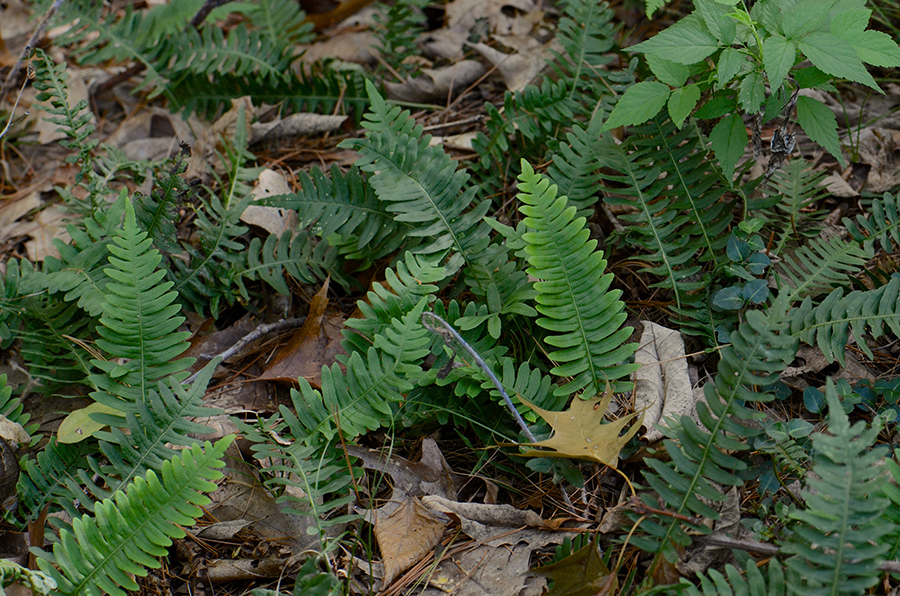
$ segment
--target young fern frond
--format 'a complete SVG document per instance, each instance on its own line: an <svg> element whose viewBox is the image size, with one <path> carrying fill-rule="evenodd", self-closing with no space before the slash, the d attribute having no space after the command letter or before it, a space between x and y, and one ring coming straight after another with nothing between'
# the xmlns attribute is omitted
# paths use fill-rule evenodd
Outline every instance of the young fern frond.
<svg viewBox="0 0 900 596"><path fill-rule="evenodd" d="M873 199L867 211L867 216L858 215L855 220L845 218L843 222L853 239L867 247L873 247L877 241L883 251L890 252L900 245L900 205L898 201L900 194L894 195L885 192L881 199Z"/></svg>
<svg viewBox="0 0 900 596"><path fill-rule="evenodd" d="M149 235L156 247L164 253L171 254L180 252L181 248L177 241L176 222L176 209L190 191L190 187L181 175L187 170L187 164L179 155L169 171L162 175L160 182L147 196L135 195L134 206L137 220L143 230Z"/></svg>
<svg viewBox="0 0 900 596"><path fill-rule="evenodd" d="M643 522L640 527L647 534L633 537L634 543L646 551L656 553L650 569L655 569L663 557L672 562L677 555L676 546L689 544L691 539L676 516L690 515L718 519L718 512L698 497L715 502L725 500L724 496L712 483L724 486L739 486L744 482L737 474L748 465L731 453L747 450L747 439L757 435L759 431L741 422L760 418L759 411L752 409L753 403L774 399L765 389L778 381L778 373L795 357L797 341L787 333L786 315L787 305L785 295L780 295L767 312L747 311L745 321L731 336L732 344L721 349L717 377L703 387L706 401L697 403L698 425L690 416L684 416L664 430L667 438L663 443L671 458L671 463L651 458L643 460L652 469L643 473L647 483L659 496L646 493L640 497L648 506L659 508L658 498L663 500L672 517L654 517ZM709 529L691 525L691 530L703 532Z"/></svg>
<svg viewBox="0 0 900 596"><path fill-rule="evenodd" d="M824 172L813 170L802 160L793 160L785 166L776 171L769 181L770 192L775 198L767 202L775 201L774 209L759 210L760 216L769 219L775 235L775 243L769 249L770 253L781 254L788 243L797 243L810 236L818 233L818 228L812 224L820 220L827 214L823 211L811 211L811 207L826 195L826 191L821 182L825 176Z"/></svg>
<svg viewBox="0 0 900 596"><path fill-rule="evenodd" d="M259 238L253 238L247 251L248 263L240 273L241 277L248 280L262 280L284 296L291 295L287 280L288 276L302 283L314 283L329 277L346 288L354 287L355 282L342 271L337 250L324 241L317 241L312 235L302 230L296 233L288 229L280 236L271 233L263 243Z"/></svg>
<svg viewBox="0 0 900 596"><path fill-rule="evenodd" d="M426 18L422 11L428 4L428 0L397 0L389 7L380 4L381 12L375 12L375 21L379 25L374 31L378 49L383 60L396 72L405 77L413 76L417 72L418 68L416 61L407 60L419 54L415 39L423 32Z"/></svg>
<svg viewBox="0 0 900 596"><path fill-rule="evenodd" d="M847 282L849 278L862 270L868 260L874 256L874 252L854 242L848 242L836 237L827 240L816 238L786 255L784 260L775 265L774 269L788 294L791 302L798 300L810 295L816 295L831 291L836 286Z"/></svg>
<svg viewBox="0 0 900 596"><path fill-rule="evenodd" d="M569 204L578 208L576 216L588 218L593 213L592 206L600 199L599 190L601 183L601 177L598 171L602 165L600 157L604 152L611 151L614 140L611 135L600 134L603 123L602 118L594 118L586 129L576 125L567 135L568 143L560 143L557 152L552 154L552 163L548 166L546 175L559 189L559 194L568 197Z"/></svg>
<svg viewBox="0 0 900 596"><path fill-rule="evenodd" d="M724 574L714 569L709 570L708 573L700 575L700 588L689 584L684 593L688 596L787 596L784 571L779 561L773 558L766 565L768 572L764 577L755 561L749 559L746 568L743 572L731 565L727 565Z"/></svg>
<svg viewBox="0 0 900 596"><path fill-rule="evenodd" d="M523 236L530 266L528 273L541 281L535 282L537 309L543 317L537 319L537 324L553 333L544 340L556 348L549 356L559 363L551 372L562 377L573 377L572 381L560 387L558 391L566 396L581 390L589 397L602 393L610 381L617 392L628 391L633 385L625 379L638 367L632 364L622 364L637 350L637 343L626 343L634 329L621 326L627 317L620 290L608 290L614 276L610 273L604 274L606 266L602 251L596 251L597 240L589 240L590 232L584 219L575 217L576 207L567 207L566 197L557 197L557 188L523 161L519 187L520 210L528 231Z"/></svg>
<svg viewBox="0 0 900 596"><path fill-rule="evenodd" d="M151 247L152 242L145 233L138 229L133 205L127 202L123 228L109 245L111 266L105 270L110 280L106 286L106 297L100 322L97 344L113 360L94 360L93 364L106 374L90 375L99 393L110 396L123 407L146 400L149 393L164 378L173 375L180 379L186 374L182 371L192 363L189 359L174 360L189 347L186 342L191 333L176 331L184 319L176 314L182 309L175 301L178 294L171 290L173 282L162 282L167 272L158 268L162 258L159 252Z"/></svg>
<svg viewBox="0 0 900 596"><path fill-rule="evenodd" d="M900 338L900 274L894 273L887 284L872 290L851 292L845 296L842 288L835 289L817 306L808 296L799 307L790 310L791 334L807 344L819 347L828 361L837 361L844 367L844 356L851 331L856 339L856 344L871 360L874 356L863 335L868 331L875 340L885 334L884 325Z"/></svg>
<svg viewBox="0 0 900 596"><path fill-rule="evenodd" d="M808 488L802 493L807 508L792 514L801 523L794 527L793 538L782 547L783 552L795 554L785 562L798 576L788 578L788 586L794 593L814 595L857 595L879 581L879 565L890 546L879 539L894 528L882 515L890 502L882 493L885 482L884 450L872 448L881 429L881 422L877 421L869 428L864 420L851 425L843 409L832 381L828 379L825 397L829 405L829 434L817 433L812 438L817 455L813 473L806 478Z"/></svg>
<svg viewBox="0 0 900 596"><path fill-rule="evenodd" d="M213 445L207 442L202 450L198 443L162 465L160 474L149 471L145 478L139 477L124 491L118 492L113 500L108 499L96 504L93 515L87 514L73 520L71 532L63 529L51 552L37 550L39 568L57 582L59 594L77 596L126 596L125 590L135 590L139 588L132 576L146 577L148 569L162 566L158 558L166 555L173 539L185 537L184 526L191 526L203 513L202 507L212 501L204 494L217 488L215 481L224 475L216 469L225 466L221 459L234 437L230 435Z"/></svg>

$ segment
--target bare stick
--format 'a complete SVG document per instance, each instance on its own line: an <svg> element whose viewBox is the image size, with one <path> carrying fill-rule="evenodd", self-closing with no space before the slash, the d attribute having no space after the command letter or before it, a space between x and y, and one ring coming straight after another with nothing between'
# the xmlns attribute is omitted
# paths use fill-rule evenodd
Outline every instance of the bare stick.
<svg viewBox="0 0 900 596"><path fill-rule="evenodd" d="M25 60L31 52L44 32L51 18L62 4L64 0L55 0L25 46L20 56L10 71L0 90L0 99L5 98L14 85L20 71Z"/></svg>
<svg viewBox="0 0 900 596"><path fill-rule="evenodd" d="M495 375L480 356L447 321L434 313L424 312L422 316L422 323L428 329L439 334L448 345L450 337L458 342L475 360L478 365L487 375L493 384L498 389L508 408L524 433L531 443L538 442L534 436L512 402L509 396ZM436 327L432 321L438 323L440 328Z"/></svg>
<svg viewBox="0 0 900 596"><path fill-rule="evenodd" d="M220 357L223 361L237 353L244 348L247 344L268 334L286 329L294 328L302 326L307 317L299 317L297 318L283 319L274 323L261 325L243 337L231 347L217 355L211 356L203 354L202 358L208 360ZM182 385L188 384L194 381L199 374L199 371L183 381Z"/></svg>

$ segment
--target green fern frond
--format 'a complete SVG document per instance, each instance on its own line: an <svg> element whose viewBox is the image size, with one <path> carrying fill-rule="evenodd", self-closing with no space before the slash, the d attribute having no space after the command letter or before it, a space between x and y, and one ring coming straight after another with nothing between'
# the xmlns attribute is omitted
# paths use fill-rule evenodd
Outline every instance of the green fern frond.
<svg viewBox="0 0 900 596"><path fill-rule="evenodd" d="M670 121L654 120L633 130L627 142L622 146L608 145L608 151L599 154L605 158L605 165L619 174L602 174L617 193L605 199L609 204L637 206L638 213L624 214L619 218L627 225L626 242L647 252L640 257L655 264L640 270L661 279L653 286L671 289L675 303L673 310L688 319L694 319L694 308L704 308L706 301L691 300L689 294L704 287L704 281L697 276L706 268L714 268L722 261L728 234L727 229L732 220L732 203L723 196L727 186L720 175L708 161L705 147L699 144L696 134L687 127L678 131ZM712 335L716 324L713 319L708 335Z"/></svg>
<svg viewBox="0 0 900 596"><path fill-rule="evenodd" d="M575 125L567 135L568 143L561 143L556 153L552 154L552 163L548 166L546 175L559 189L559 194L568 197L569 204L577 207L577 217L588 217L593 214L592 206L600 199L601 177L598 171L602 165L599 156L611 150L614 139L609 135L601 134L603 119L595 118L586 129Z"/></svg>
<svg viewBox="0 0 900 596"><path fill-rule="evenodd" d="M866 216L858 215L855 221L845 218L844 223L848 231L853 239L868 248L874 248L876 242L880 245L881 249L887 252L893 251L895 247L900 246L900 206L897 196L885 192L881 199L873 199L866 212Z"/></svg>
<svg viewBox="0 0 900 596"><path fill-rule="evenodd" d="M684 593L688 596L786 596L785 573L780 563L775 559L771 559L766 566L769 573L764 577L754 560L750 559L747 564L746 568L743 572L731 565L727 565L724 574L714 569L709 570L708 574L699 575L700 587L689 585Z"/></svg>
<svg viewBox="0 0 900 596"><path fill-rule="evenodd" d="M898 461L900 457L900 452L895 450L892 458L888 457L885 463L893 482L884 483L884 494L889 500L888 506L884 513L885 520L891 529L883 538L881 542L890 546L884 555L885 560L896 560L900 554L900 489L898 485L900 481L900 465ZM894 579L898 579L898 574L893 574Z"/></svg>
<svg viewBox="0 0 900 596"><path fill-rule="evenodd" d="M795 357L797 341L787 333L786 315L787 305L786 296L780 295L766 314L760 311L747 311L745 322L731 335L732 345L723 347L715 381L704 386L705 402L697 403L698 425L690 416L683 416L677 421L669 421L664 445L671 458L671 463L651 458L643 460L651 469L644 473L646 482L657 494L644 493L641 498L647 505L657 509L661 498L673 517L654 517L643 522L640 527L647 535L633 537L634 543L646 551L656 553L651 568L655 569L662 556L672 562L677 554L675 545L687 545L692 540L676 516L694 515L718 520L718 513L707 502L721 502L726 498L713 483L723 486L739 486L744 482L738 474L748 466L733 453L748 450L746 441L760 432L743 422L758 419L761 414L751 406L756 402L770 401L774 397L764 390L777 381L779 372ZM690 529L704 533L709 529L691 524Z"/></svg>
<svg viewBox="0 0 900 596"><path fill-rule="evenodd" d="M177 224L176 210L191 191L189 185L181 176L187 169L187 164L180 156L175 159L170 170L159 177L158 183L148 196L143 196L136 194L134 200L136 218L141 227L153 241L155 247L165 253L172 254L180 252L181 248L177 241L176 222Z"/></svg>
<svg viewBox="0 0 900 596"><path fill-rule="evenodd" d="M93 364L106 374L91 374L91 380L99 391L127 404L146 401L148 393L162 379L174 374L183 379L183 371L192 361L188 359L174 360L189 347L185 341L191 333L176 331L184 319L176 314L182 309L175 302L177 295L172 289L173 283L162 281L167 271L158 268L162 258L158 251L151 249L151 240L138 229L134 208L127 202L123 228L109 245L110 265L105 271L110 280L105 289L106 297L98 331L97 344L112 360L94 360Z"/></svg>
<svg viewBox="0 0 900 596"><path fill-rule="evenodd" d="M817 433L811 438L817 455L813 473L806 478L808 488L802 493L807 508L792 514L801 523L795 527L793 538L782 547L783 552L795 554L785 562L799 577L788 577L788 584L791 590L799 594L857 595L877 583L879 578L879 565L890 546L879 539L893 529L882 516L890 501L882 493L885 482L884 450L872 448L881 429L881 423L877 421L869 428L864 420L851 425L841 405L833 382L828 378L826 389L826 399L829 405L829 434Z"/></svg>
<svg viewBox="0 0 900 596"><path fill-rule="evenodd" d="M314 168L308 173L301 171L299 175L300 190L294 193L265 199L261 203L273 207L297 210L301 229L311 225L316 233L334 245L334 235L341 236L340 252L346 254L346 258L361 260L366 264L394 253L399 249L411 226L394 221L393 217L385 208L385 204L377 199L371 187L356 167L344 174L335 163L327 177L321 170Z"/></svg>
<svg viewBox="0 0 900 596"><path fill-rule="evenodd" d="M379 4L380 12L375 12L375 20L378 25L374 30L377 48L381 56L393 71L405 77L413 76L418 70L417 64L410 59L419 54L419 50L415 43L418 36L423 32L426 18L422 11L428 4L428 0L398 0L390 6Z"/></svg>
<svg viewBox="0 0 900 596"><path fill-rule="evenodd" d="M215 481L224 475L215 468L224 467L221 459L234 437L230 435L213 445L206 441L203 449L197 444L163 464L160 476L149 470L145 478L138 477L125 491L116 493L115 500L105 500L95 506L94 515L85 515L73 520L72 531L63 530L51 552L37 550L39 567L57 582L59 594L98 596L104 595L125 596L125 590L137 590L138 586L132 576L146 577L148 568L160 568L159 557L165 556L173 538L185 537L184 526L192 526L203 513L201 507L211 502L205 494L216 489Z"/></svg>
<svg viewBox="0 0 900 596"><path fill-rule="evenodd" d="M431 335L419 319L428 301L423 297L401 320L393 319L391 326L375 337L372 345L365 354L354 352L345 360L346 372L336 363L330 368L323 367L321 377L321 392L312 389L308 382L301 378L299 396L294 396L297 418L307 430L306 444L315 445L334 438L339 428L344 438L351 440L363 433L389 425L404 394L412 390L421 374L421 363L430 350Z"/></svg>
<svg viewBox="0 0 900 596"><path fill-rule="evenodd" d="M468 184L469 175L457 168L457 163L438 146L429 147L430 136L418 138L406 132L398 134L394 130L414 132L409 124L399 124L403 114L386 108L372 85L367 83L372 103L372 118L366 125L370 130L365 139L345 141L340 146L355 149L361 154L356 166L364 171L374 173L368 180L377 195L398 222L415 224L407 236L419 242L411 251L422 254L432 254L452 249L465 259L467 266L476 261L474 253L486 244L490 228L481 221L491 204L486 200L472 208L476 191L475 187Z"/></svg>
<svg viewBox="0 0 900 596"><path fill-rule="evenodd" d="M341 270L337 249L322 241L318 241L305 230L295 233L288 229L280 236L270 233L264 244L258 237L252 240L247 251L248 263L240 273L243 278L249 280L262 280L284 296L290 295L287 276L304 283L315 283L329 277L347 288L353 287L356 283Z"/></svg>
<svg viewBox="0 0 900 596"><path fill-rule="evenodd" d="M403 260L397 262L396 267L385 270L385 282L374 282L365 299L356 303L363 317L349 319L345 322L347 329L343 344L348 353L355 351L365 355L374 342L374 338L392 324L392 320L400 320L424 298L429 305L436 299L436 294L439 288L438 283L452 276L460 266L460 259L451 259L440 265L444 255L416 255L407 251Z"/></svg>
<svg viewBox="0 0 900 596"><path fill-rule="evenodd" d="M562 12L555 40L563 47L563 53L553 52L555 59L550 63L561 79L571 86L569 96L585 106L587 112L594 109L597 101L605 95L613 96L604 85L602 79L607 78L607 66L612 60L609 53L613 46L616 27L613 21L614 14L605 1L599 4L594 0L568 0L560 5Z"/></svg>
<svg viewBox="0 0 900 596"><path fill-rule="evenodd" d="M54 504L74 517L79 515L75 502L75 498L85 501L89 509L92 502L80 487L82 483L79 474L88 458L95 453L95 445L87 442L71 444L60 444L54 436L45 447L39 451L34 459L23 458L21 464L22 472L19 477L17 487L20 503L20 511L28 521L32 521L41 515L47 505Z"/></svg>
<svg viewBox="0 0 900 596"><path fill-rule="evenodd" d="M269 37L263 33L249 28L243 23L228 31L227 38L221 27L205 26L199 31L192 27L186 28L177 40L168 40L168 44L179 48L178 52L173 52L170 61L164 65L174 79L182 74L210 76L220 73L227 73L234 77L254 76L266 81L280 80L285 77L295 57L290 53L285 53L281 43L274 45L267 44Z"/></svg>
<svg viewBox="0 0 900 596"><path fill-rule="evenodd" d="M622 326L627 317L619 290L608 290L614 276L610 273L604 274L606 266L602 251L596 251L597 240L589 240L590 233L583 218L575 218L576 207L567 207L566 197L557 197L557 188L523 161L518 195L528 231L524 234L530 267L527 273L541 280L535 283L537 310L543 315L536 323L553 333L544 340L558 349L550 353L550 358L561 363L550 372L574 379L558 389L565 396L584 389L589 396L601 394L610 381L616 392L631 390L632 383L620 379L626 378L639 367L622 363L635 352L638 344L626 343L634 329Z"/></svg>
<svg viewBox="0 0 900 596"><path fill-rule="evenodd" d="M69 96L66 81L68 77L65 63L55 65L39 47L33 54L33 66L35 74L34 87L39 92L36 97L36 101L49 103L47 110L51 117L47 118L48 122L58 125L68 138L60 143L65 147L78 152L66 158L67 162L79 165L81 169L75 180L80 183L82 177L92 168L92 153L98 144L98 140L90 138L97 128L91 123L92 117L86 100L82 100L72 106L69 105Z"/></svg>
<svg viewBox="0 0 900 596"><path fill-rule="evenodd" d="M791 334L807 344L819 347L828 361L837 360L843 367L845 350L849 343L849 333L852 332L858 346L870 359L875 357L864 337L867 330L875 340L885 334L885 324L894 335L900 337L900 274L894 274L888 283L874 290L854 291L845 296L841 288L834 290L820 303L816 306L808 296L802 304L791 311Z"/></svg>
<svg viewBox="0 0 900 596"><path fill-rule="evenodd" d="M758 211L761 217L769 219L769 227L775 234L775 242L769 249L770 253L781 254L788 243L797 243L819 232L814 224L824 218L826 212L813 210L812 207L828 193L821 184L825 176L824 172L813 170L802 160L794 160L775 172L769 181L768 188L772 197L762 207L766 207L774 201L774 209L762 208Z"/></svg>
<svg viewBox="0 0 900 596"><path fill-rule="evenodd" d="M835 286L846 283L849 278L862 270L868 260L875 256L873 252L854 242L847 242L836 236L829 239L812 238L808 244L786 254L783 260L775 265L774 269L789 295L790 302L796 301L806 296L820 294L831 291Z"/></svg>

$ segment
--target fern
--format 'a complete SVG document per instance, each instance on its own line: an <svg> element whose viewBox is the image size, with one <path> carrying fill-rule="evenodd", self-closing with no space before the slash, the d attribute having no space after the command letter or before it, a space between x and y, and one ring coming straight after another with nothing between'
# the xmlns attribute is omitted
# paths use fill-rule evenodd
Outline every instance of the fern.
<svg viewBox="0 0 900 596"><path fill-rule="evenodd" d="M626 318L620 290L608 291L614 276L604 273L606 266L602 251L595 251L597 241L588 239L590 234L583 218L575 218L576 207L567 207L566 197L556 197L557 189L523 161L519 198L528 231L524 234L530 267L529 274L539 279L535 284L537 309L543 316L536 323L554 333L544 341L558 349L550 353L550 358L561 363L550 371L559 376L574 377L572 381L560 387L559 392L566 395L585 390L587 395L601 394L610 380L616 392L631 390L631 383L621 380L636 370L637 366L620 364L634 353L638 344L626 343L634 329L622 326Z"/></svg>
<svg viewBox="0 0 900 596"><path fill-rule="evenodd" d="M410 226L401 222L395 222L391 214L385 210L385 204L379 201L365 179L355 167L345 174L334 164L328 177L319 169L313 168L310 173L299 172L301 191L278 197L267 198L262 203L269 206L297 210L301 229L311 225L318 235L329 240L332 245L338 244L341 252L346 254L346 258L362 260L365 265L396 252L400 247Z"/></svg>
<svg viewBox="0 0 900 596"><path fill-rule="evenodd" d="M280 235L270 234L264 244L258 237L252 240L247 250L248 262L241 274L243 278L250 280L260 279L285 296L290 295L286 275L303 283L315 283L329 276L345 287L352 287L356 284L340 268L337 249L322 241L317 242L312 235L301 231L295 234L289 230Z"/></svg>
<svg viewBox="0 0 900 596"><path fill-rule="evenodd" d="M788 253L783 260L775 266L775 270L790 295L791 301L800 299L808 295L816 295L830 291L834 286L844 283L853 275L859 272L874 253L855 243L844 241L836 236L828 240L812 239L809 244Z"/></svg>
<svg viewBox="0 0 900 596"><path fill-rule="evenodd" d="M882 336L885 324L896 336L900 336L900 274L895 273L887 284L873 290L851 292L845 296L841 288L836 289L817 305L808 297L796 308L791 311L791 333L806 344L818 346L829 361L837 360L844 367L844 354L852 332L858 346L870 359L875 357L864 338L867 330L875 340Z"/></svg>
<svg viewBox="0 0 900 596"><path fill-rule="evenodd" d="M706 574L700 576L700 589L692 585L688 585L684 593L688 596L786 596L785 573L780 563L772 558L767 565L768 574L764 576L755 562L750 558L743 574L740 570L731 565L726 566L724 574L716 570L711 570Z"/></svg>
<svg viewBox="0 0 900 596"><path fill-rule="evenodd" d="M732 345L722 348L716 379L704 387L705 403L697 403L697 409L700 425L687 416L671 422L665 432L668 438L663 443L672 460L668 462L650 458L643 460L651 469L644 473L646 481L676 516L696 515L712 519L718 519L717 511L698 497L715 502L722 501L725 497L713 483L724 486L739 486L743 482L738 474L748 465L732 453L748 449L746 441L760 432L742 422L759 418L760 414L750 407L754 403L773 399L764 389L778 380L778 374L796 354L796 340L787 334L786 315L787 305L786 296L780 295L767 314L757 311L747 311L745 322L731 335ZM636 544L646 551L656 553L651 568L655 569L663 557L672 562L676 555L676 545L688 545L691 539L678 519L674 517L655 517L640 524L647 535L633 538ZM645 492L641 498L650 507L658 508L659 504L655 496ZM706 532L706 528L689 524L692 531Z"/></svg>
<svg viewBox="0 0 900 596"><path fill-rule="evenodd" d="M138 230L134 208L127 203L123 229L109 246L111 267L106 269L106 274L110 279L106 286L106 300L100 320L98 346L108 354L125 361L94 360L93 364L106 374L90 376L100 393L122 401L124 406L145 400L149 392L161 379L173 375L183 378L183 371L192 361L187 359L173 360L187 349L186 339L190 336L190 332L176 332L184 319L176 315L181 307L174 303L177 295L172 289L173 282L161 282L166 275L166 271L157 268L162 259L158 251L151 249L151 242L146 233Z"/></svg>
<svg viewBox="0 0 900 596"><path fill-rule="evenodd" d="M104 594L125 596L126 591L140 588L131 575L147 576L147 567L160 568L159 557L165 556L173 538L185 537L183 526L191 526L203 513L201 507L211 502L203 493L215 490L215 481L224 475L215 469L225 466L221 459L234 437L229 436L213 445L206 441L203 451L198 444L163 464L159 476L150 470L145 477L137 478L125 491L117 493L114 500L109 499L97 504L93 515L85 515L73 520L72 531L62 530L59 541L54 544L52 553L37 549L39 568L57 582L59 594L100 596Z"/></svg>
<svg viewBox="0 0 900 596"><path fill-rule="evenodd" d="M825 394L829 405L829 434L819 433L813 435L813 444L818 453L812 475L807 477L808 488L803 494L807 508L792 515L800 522L794 529L794 537L782 547L783 552L795 554L785 562L799 577L788 577L789 588L796 593L811 594L859 594L878 582L879 565L889 546L878 540L894 528L881 517L889 502L881 493L885 482L884 451L872 447L881 429L881 423L877 421L868 429L862 420L851 426L838 398L833 382L829 378Z"/></svg>
<svg viewBox="0 0 900 596"><path fill-rule="evenodd" d="M378 25L373 32L377 41L376 46L382 58L392 71L399 74L404 78L414 76L419 69L413 59L418 53L416 38L424 31L425 17L421 10L428 5L428 0L397 0L394 4L387 8L383 3L379 5L380 11L375 13L375 20Z"/></svg>
<svg viewBox="0 0 900 596"><path fill-rule="evenodd" d="M793 160L784 167L777 170L769 181L771 198L760 205L754 205L753 209L759 209L760 216L768 219L775 235L775 242L768 251L780 255L788 244L801 242L805 237L818 233L817 227L813 225L825 216L825 212L813 210L813 206L826 195L826 190L820 185L825 176L824 172L818 172L808 167L803 160ZM774 202L774 209L763 208Z"/></svg>

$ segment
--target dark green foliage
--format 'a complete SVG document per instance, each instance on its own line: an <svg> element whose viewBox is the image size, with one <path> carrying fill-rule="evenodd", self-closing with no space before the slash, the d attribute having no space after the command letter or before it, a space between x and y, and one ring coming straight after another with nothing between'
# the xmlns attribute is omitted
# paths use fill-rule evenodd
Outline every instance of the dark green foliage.
<svg viewBox="0 0 900 596"><path fill-rule="evenodd" d="M375 13L375 19L378 24L374 31L377 42L377 47L383 60L393 72L405 77L414 76L418 69L418 64L412 59L419 54L415 41L424 29L425 16L421 10L429 4L429 0L395 0L391 6L387 7L383 4L379 4L380 11Z"/></svg>
<svg viewBox="0 0 900 596"><path fill-rule="evenodd" d="M159 475L150 470L145 478L137 478L129 488L97 504L92 515L86 514L73 520L71 531L63 529L51 552L37 549L39 567L57 582L58 593L66 595L125 596L126 591L140 588L131 575L146 577L148 567L158 569L161 565L159 558L166 555L173 538L185 537L184 526L191 526L204 513L201 507L211 502L204 493L217 489L215 481L224 475L215 469L225 466L221 459L234 437L229 436L213 445L207 442L202 450L197 444L162 464Z"/></svg>
<svg viewBox="0 0 900 596"><path fill-rule="evenodd" d="M813 445L817 452L816 463L806 481L808 488L802 493L807 507L793 515L800 523L794 527L794 537L782 547L783 552L795 554L785 562L797 575L788 577L788 587L796 593L842 595L860 594L877 583L879 565L890 546L879 539L894 529L882 516L890 501L881 493L886 480L883 463L885 450L872 448L881 430L881 422L877 421L869 428L862 420L851 425L838 399L834 385L829 378L826 393L829 406L829 434L819 433L813 435Z"/></svg>
<svg viewBox="0 0 900 596"><path fill-rule="evenodd" d="M786 596L785 573L780 563L773 559L766 565L768 572L765 577L755 562L751 558L747 564L746 568L743 572L731 565L726 566L724 574L716 570L711 570L706 574L700 575L700 588L688 584L684 593L689 596ZM682 580L682 586L688 582Z"/></svg>
<svg viewBox="0 0 900 596"><path fill-rule="evenodd" d="M60 7L57 21L74 25L55 41L60 44L80 44L90 39L80 50L80 60L85 64L101 63L109 60L139 62L144 68L145 86L153 87L153 95L164 94L172 103L172 107L209 107L209 95L218 95L223 99L245 95L229 83L229 79L246 80L253 79L260 84L279 84L293 80L291 66L295 59L293 47L310 39L311 26L303 23L304 15L298 4L273 0L256 0L252 8L246 12L247 20L229 28L228 35L216 22L205 22L196 27L190 21L204 3L193 0L173 5L158 5L144 11L136 11L129 5L120 19L115 12L106 15L103 3L94 0L77 0ZM201 96L190 96L191 84Z"/></svg>
<svg viewBox="0 0 900 596"><path fill-rule="evenodd" d="M670 511L678 515L687 515L718 519L717 511L697 497L716 502L726 499L713 483L722 486L739 486L743 483L738 475L748 464L736 455L748 448L746 441L760 432L743 422L760 418L760 413L751 408L752 404L771 400L772 396L764 391L778 380L778 374L796 354L796 340L787 333L785 296L780 296L766 313L754 311L746 312L746 321L731 335L732 345L722 349L716 380L704 386L705 402L697 403L698 425L690 416L684 416L665 430L666 439L663 443L671 458L671 462L648 458L643 461L653 470L644 473L647 482ZM647 535L635 537L635 544L650 552L656 552L655 564L662 556L671 561L676 555L675 546L690 544L690 537L686 532L682 522L674 517L654 517L639 526ZM641 497L648 506L658 508L659 502L648 492ZM706 528L687 525L694 531L705 532Z"/></svg>
<svg viewBox="0 0 900 596"><path fill-rule="evenodd" d="M528 273L539 280L535 283L537 310L543 316L537 319L537 324L551 332L544 341L557 349L548 354L552 360L561 363L550 372L563 377L573 377L572 381L557 390L566 396L583 390L587 398L603 393L610 382L616 392L629 391L633 386L626 379L638 366L620 364L634 354L638 344L626 343L633 331L631 327L621 327L626 318L620 290L608 290L614 276L605 273L606 264L602 251L596 251L597 240L589 240L590 233L583 218L575 218L576 207L567 207L566 197L557 197L556 188L523 161L519 197L527 231L523 236L530 266Z"/></svg>
<svg viewBox="0 0 900 596"><path fill-rule="evenodd" d="M333 165L328 177L318 168L299 173L300 191L279 197L268 198L261 202L265 205L297 211L301 228L311 227L320 237L328 239L330 244L340 246L340 252L346 253L346 258L360 260L367 264L396 252L399 248L411 226L403 222L397 222L385 208L387 203L379 201L365 178L356 167L344 174L337 165Z"/></svg>

